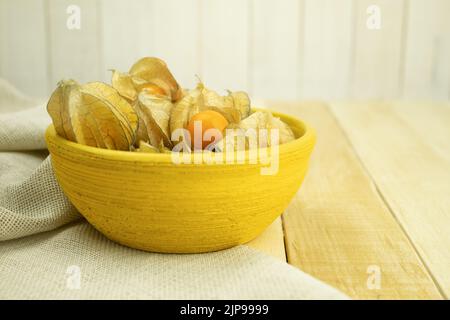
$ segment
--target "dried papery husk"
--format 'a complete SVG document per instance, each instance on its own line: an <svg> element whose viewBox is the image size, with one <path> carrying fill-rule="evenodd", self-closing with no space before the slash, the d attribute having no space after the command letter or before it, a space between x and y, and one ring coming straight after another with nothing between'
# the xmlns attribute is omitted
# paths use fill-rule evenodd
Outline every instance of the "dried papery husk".
<svg viewBox="0 0 450 320"><path fill-rule="evenodd" d="M160 153L160 150L157 148L148 143L141 140L139 143L139 148L135 150L139 151L137 152L148 153Z"/></svg>
<svg viewBox="0 0 450 320"><path fill-rule="evenodd" d="M164 97L156 96L143 92L141 92L134 106L139 118L138 140L148 141L153 147L158 147L162 144L167 147L171 148L172 144L169 137L170 134L169 129L169 124L170 116L173 105L170 100Z"/></svg>
<svg viewBox="0 0 450 320"><path fill-rule="evenodd" d="M200 82L197 87L202 91L204 102L205 107L212 110L216 111L220 113L226 118L229 123L239 123L243 119L249 115L250 109L250 100L245 92L231 92L230 90L227 96L221 96L216 92L207 88Z"/></svg>
<svg viewBox="0 0 450 320"><path fill-rule="evenodd" d="M279 129L279 139L280 139L279 143L282 144L286 143L290 141L295 140L295 137L294 133L289 125L288 125L279 118L277 117L272 117L270 125L270 129L275 128Z"/></svg>
<svg viewBox="0 0 450 320"><path fill-rule="evenodd" d="M201 84L199 84L203 95L203 99L205 108L211 110L215 111L220 113L227 119L228 123L239 123L241 119L241 115L238 109L235 108L232 100L228 100L214 91L206 88Z"/></svg>
<svg viewBox="0 0 450 320"><path fill-rule="evenodd" d="M170 117L170 137L174 131L180 129L186 129L190 119L196 114L205 109L202 91L201 88L197 88L187 92L181 100L176 103L172 109Z"/></svg>
<svg viewBox="0 0 450 320"><path fill-rule="evenodd" d="M80 85L75 80L64 80L59 82L57 87L49 99L47 106L47 111L52 119L56 131L58 135L68 140L76 142L75 134L72 127L71 118L76 109L75 106L78 105L81 98L78 89Z"/></svg>
<svg viewBox="0 0 450 320"><path fill-rule="evenodd" d="M225 130L225 134L223 138L215 144L215 149L217 152L238 151L243 151L249 149L249 139L245 135L245 130L236 126L228 126ZM242 144L240 144L239 140L242 140Z"/></svg>
<svg viewBox="0 0 450 320"><path fill-rule="evenodd" d="M88 105L83 104L79 104L77 112L72 116L72 121L73 125L76 130L77 142L81 144L96 147L108 149L116 149L115 143L108 138L105 139L105 135L102 133L101 128L98 121Z"/></svg>
<svg viewBox="0 0 450 320"><path fill-rule="evenodd" d="M150 94L168 97L170 96L170 91L168 87L163 83L161 83L161 87L155 84L150 83L145 80L127 73L122 73L113 69L112 86L117 90L122 97L126 98L129 102L133 103L137 98L140 92L145 91ZM150 89L153 87L153 90Z"/></svg>
<svg viewBox="0 0 450 320"><path fill-rule="evenodd" d="M174 102L180 100L183 95L182 89L177 82L171 73L164 61L160 59L153 57L145 57L136 62L130 69L129 73L133 78L137 78L156 85L164 90L169 98Z"/></svg>
<svg viewBox="0 0 450 320"><path fill-rule="evenodd" d="M161 142L158 148L159 152L162 153L171 153L172 151L162 143Z"/></svg>
<svg viewBox="0 0 450 320"><path fill-rule="evenodd" d="M90 96L94 97L104 104L110 109L117 119L125 135L129 146L133 145L136 139L136 132L138 124L138 117L133 107L122 97L118 93L115 89L110 86L100 82L92 82L84 85L80 88L83 98Z"/></svg>
<svg viewBox="0 0 450 320"><path fill-rule="evenodd" d="M48 111L52 118L56 130L59 135L69 140L82 144L95 147L119 150L130 150L130 147L134 142L138 121L137 115L129 103L122 97L118 93L115 89L105 84L97 82L81 85L72 80L59 83L58 87L52 95L48 104Z"/></svg>
<svg viewBox="0 0 450 320"><path fill-rule="evenodd" d="M81 88L82 103L77 107L78 111L73 122L74 130L77 138L77 142L98 147L103 147L103 143L106 148L116 150L129 150L133 140L133 133L130 132L129 125L126 121L124 116L118 117L116 112L112 109L109 103L98 95L92 94L91 90L84 91ZM95 140L97 145L92 145L89 139L92 136Z"/></svg>
<svg viewBox="0 0 450 320"><path fill-rule="evenodd" d="M136 133L136 140L134 144L134 147L139 147L140 140L141 141L149 141L149 135L148 135L146 122L144 121L144 117L145 115L143 113L142 108L138 102L138 101L133 102L133 107L135 111L138 116L139 121L138 123L138 127Z"/></svg>
<svg viewBox="0 0 450 320"><path fill-rule="evenodd" d="M244 119L239 123L239 127L245 129L267 129L268 125L270 122L271 115L270 112L264 111L256 111L249 116L245 119Z"/></svg>
<svg viewBox="0 0 450 320"><path fill-rule="evenodd" d="M270 136L270 130L275 129L279 130L279 144L281 144L294 140L295 136L291 128L279 118L275 117L268 111L257 111L252 114L243 120L239 123L239 127L246 130L249 129L253 129L257 130L258 136L259 145L270 146L272 143L269 138ZM262 136L258 130L260 129L268 129L267 136ZM261 139L265 139L262 142Z"/></svg>
<svg viewBox="0 0 450 320"><path fill-rule="evenodd" d="M134 86L132 79L130 75L126 73L122 73L116 70L112 70L112 76L111 83L114 89L116 89L121 96L125 98L130 102L134 101L137 97L137 91Z"/></svg>
<svg viewBox="0 0 450 320"><path fill-rule="evenodd" d="M240 113L241 117L241 119L245 119L246 118L250 115L251 109L251 104L250 99L247 93L242 91L232 92L230 90L228 96L225 97L225 100L229 101L231 100L233 107L237 109Z"/></svg>
<svg viewBox="0 0 450 320"><path fill-rule="evenodd" d="M230 123L239 123L241 119L241 115L239 111L233 107L229 107L227 106L223 107L219 107L209 106L211 107L207 107L207 109L215 111L219 113L225 117L229 124Z"/></svg>
<svg viewBox="0 0 450 320"><path fill-rule="evenodd" d="M171 149L170 149L166 147L162 147L160 150L161 153L171 153L172 152Z"/></svg>
<svg viewBox="0 0 450 320"><path fill-rule="evenodd" d="M207 107L217 107L219 108L224 106L225 102L222 96L221 96L216 92L205 87L203 83L199 82L197 85L197 89L200 90L203 96L204 105Z"/></svg>

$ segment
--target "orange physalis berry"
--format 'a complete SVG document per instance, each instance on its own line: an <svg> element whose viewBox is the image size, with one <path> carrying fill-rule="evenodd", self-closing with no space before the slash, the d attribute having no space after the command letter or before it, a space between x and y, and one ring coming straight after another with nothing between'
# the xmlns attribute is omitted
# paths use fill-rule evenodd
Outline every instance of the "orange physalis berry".
<svg viewBox="0 0 450 320"><path fill-rule="evenodd" d="M211 110L207 110L198 113L193 116L190 120L187 128L190 134L190 139L193 149L204 149L213 142L219 141L222 137L223 132L228 125L228 121L221 113ZM219 132L220 136L212 136L212 139L205 139L205 132L209 129L215 129ZM202 142L200 143L194 144L197 139ZM196 126L196 122L199 129L195 130ZM197 137L200 132L201 137Z"/></svg>

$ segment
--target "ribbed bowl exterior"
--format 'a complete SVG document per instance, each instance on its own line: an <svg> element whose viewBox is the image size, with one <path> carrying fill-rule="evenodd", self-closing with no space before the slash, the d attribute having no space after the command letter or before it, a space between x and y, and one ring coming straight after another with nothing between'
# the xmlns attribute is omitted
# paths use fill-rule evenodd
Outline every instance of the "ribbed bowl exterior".
<svg viewBox="0 0 450 320"><path fill-rule="evenodd" d="M148 251L178 253L196 253L220 250L248 242L265 230L285 209L301 185L307 169L309 158L315 143L315 132L301 121L286 115L273 113L290 125L299 137L294 141L279 146L279 162L277 175L261 175L261 169L270 165L261 163L207 164L174 164L170 154L156 154L106 150L73 143L58 136L52 125L47 129L46 139L56 177L64 192L81 214L98 230L112 240L127 246Z"/></svg>

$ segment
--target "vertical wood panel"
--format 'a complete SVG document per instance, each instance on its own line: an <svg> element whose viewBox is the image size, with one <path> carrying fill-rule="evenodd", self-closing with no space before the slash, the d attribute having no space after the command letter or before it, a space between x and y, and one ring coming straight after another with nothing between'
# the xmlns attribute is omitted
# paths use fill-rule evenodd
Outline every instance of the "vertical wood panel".
<svg viewBox="0 0 450 320"><path fill-rule="evenodd" d="M409 9L408 30L405 63L405 67L404 96L411 98L426 98L449 99L450 75L450 1L446 0L434 0L430 1L420 0L410 0Z"/></svg>
<svg viewBox="0 0 450 320"><path fill-rule="evenodd" d="M352 8L353 0L347 0L335 1L333 0L305 0L305 9L304 58L303 62L301 94L302 98L341 98L347 96L350 77L351 64L352 36L353 19Z"/></svg>
<svg viewBox="0 0 450 320"><path fill-rule="evenodd" d="M1 0L0 5L0 74L26 93L36 96L46 96L60 79L71 77L83 82L96 79L110 81L110 67L126 71L138 57L151 55L163 58L184 87L195 86L195 74L199 74L208 85L218 90L227 88L248 90L254 98L278 98L283 99L316 98L328 99L352 97L361 98L395 98L448 99L450 92L450 30L450 2L446 0L343 0L339 1L325 0L230 0L170 0L166 1L154 0ZM82 24L81 30L66 29L67 7L72 4L80 5ZM381 7L382 30L367 30L367 7L373 4Z"/></svg>
<svg viewBox="0 0 450 320"><path fill-rule="evenodd" d="M303 11L303 1L291 0L278 1L264 0L253 1L252 2L253 13L252 18L252 37L253 41L251 51L252 71L251 75L252 83L252 93L255 98L259 98L264 97L268 98L295 99L299 97L300 76L302 55L301 57L302 40Z"/></svg>
<svg viewBox="0 0 450 320"><path fill-rule="evenodd" d="M187 87L192 88L197 82L194 74L199 74L200 70L199 47L199 0L187 0L183 1L177 0L159 1L154 1L153 20L153 33L154 49L151 54L159 57L165 60L174 75L182 87Z"/></svg>
<svg viewBox="0 0 450 320"><path fill-rule="evenodd" d="M201 76L207 86L220 91L227 89L234 90L247 90L248 66L248 54L247 50L248 46L248 1L236 0L227 1L219 0L210 0L206 1L201 1L202 9L202 17L201 43L202 71Z"/></svg>
<svg viewBox="0 0 450 320"><path fill-rule="evenodd" d="M359 0L355 1L356 7L355 42L353 78L352 91L353 97L360 98L398 98L401 79L400 77L402 54L402 34L404 0ZM366 12L367 8L372 5L377 5L381 10L381 29L375 30L367 29L366 22L369 16Z"/></svg>
<svg viewBox="0 0 450 320"><path fill-rule="evenodd" d="M62 79L72 78L80 82L86 82L95 80L101 78L101 58L99 42L101 41L99 35L98 2L91 0L48 0L49 37L50 51L51 72L49 81L52 90L56 85L56 83ZM67 29L66 22L69 16L66 12L68 5L78 5L81 10L81 29ZM127 50L123 48L119 50Z"/></svg>
<svg viewBox="0 0 450 320"><path fill-rule="evenodd" d="M21 90L30 95L40 97L45 96L48 90L46 76L47 78L46 41L44 11L44 2L38 0L34 1L30 0L1 0L0 5L0 76L6 79Z"/></svg>
<svg viewBox="0 0 450 320"><path fill-rule="evenodd" d="M152 1L144 0L135 0L131 1L117 0L102 0L100 4L101 16L101 38L102 67L100 71L102 80L109 82L111 77L110 69L116 69L124 72L128 70L136 60L144 56L151 56L154 45L154 10Z"/></svg>

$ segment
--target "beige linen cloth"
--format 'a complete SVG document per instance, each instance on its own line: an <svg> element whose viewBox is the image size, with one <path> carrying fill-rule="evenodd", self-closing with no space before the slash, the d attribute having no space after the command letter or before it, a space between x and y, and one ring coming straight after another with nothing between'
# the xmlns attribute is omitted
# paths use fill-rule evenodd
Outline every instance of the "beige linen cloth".
<svg viewBox="0 0 450 320"><path fill-rule="evenodd" d="M105 238L84 220L64 195L54 177L50 161L45 148L44 131L50 122L43 103L38 103L24 96L6 82L0 79L0 298L5 299L341 299L346 297L336 290L289 265L246 246L241 246L219 252L202 254L160 254L141 251L119 245Z"/></svg>

